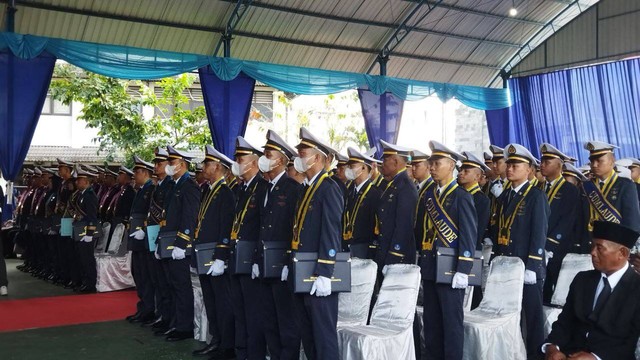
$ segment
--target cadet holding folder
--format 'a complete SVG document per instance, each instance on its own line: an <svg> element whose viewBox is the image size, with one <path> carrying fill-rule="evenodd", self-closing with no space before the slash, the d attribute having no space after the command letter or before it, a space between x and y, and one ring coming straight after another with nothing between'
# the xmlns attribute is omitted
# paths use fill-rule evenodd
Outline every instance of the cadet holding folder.
<svg viewBox="0 0 640 360"><path fill-rule="evenodd" d="M453 175L456 162L466 158L437 142L431 140L430 145L432 153L428 161L434 185L428 188L420 206L424 207L425 218L419 220L425 224L426 235L422 244L422 251L420 265L423 278L424 296L424 325L427 358L453 360L462 359L462 353L464 336L463 321L463 301L473 263L474 254L477 240L477 220L472 195L457 183ZM438 273L442 261L451 261L438 253L441 248L454 250L455 257L450 268L455 272L450 283L441 281L443 274Z"/></svg>
<svg viewBox="0 0 640 360"><path fill-rule="evenodd" d="M207 254L212 254L208 256L200 256L201 248L209 248L219 245L228 244L234 215L235 196L225 181L225 176L231 167L232 161L210 145L206 145L202 173L208 184L203 190L194 237L196 251L192 257L192 266L197 269L201 269L209 264L209 270L212 274L214 255L209 251L201 251ZM228 294L229 276L213 276L199 271L199 277L209 325L210 343L203 348L193 352L194 355L214 355L220 358L234 357L234 321L231 303ZM199 262L207 261L203 264Z"/></svg>

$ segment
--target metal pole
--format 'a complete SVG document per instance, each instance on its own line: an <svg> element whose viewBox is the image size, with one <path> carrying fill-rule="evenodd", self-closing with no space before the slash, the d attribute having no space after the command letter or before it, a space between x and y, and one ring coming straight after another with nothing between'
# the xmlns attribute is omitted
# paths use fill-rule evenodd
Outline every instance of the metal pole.
<svg viewBox="0 0 640 360"><path fill-rule="evenodd" d="M8 4L7 6L6 23L6 31L9 32L13 33L15 28L15 14L17 11L16 5L15 4L15 0L11 0Z"/></svg>

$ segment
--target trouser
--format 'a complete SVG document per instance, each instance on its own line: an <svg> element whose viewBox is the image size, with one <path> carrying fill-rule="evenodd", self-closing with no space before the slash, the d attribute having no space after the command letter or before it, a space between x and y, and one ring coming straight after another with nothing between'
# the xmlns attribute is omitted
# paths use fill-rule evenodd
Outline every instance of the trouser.
<svg viewBox="0 0 640 360"><path fill-rule="evenodd" d="M559 253L554 253L554 257L550 259L546 267L546 275L543 287L543 303L550 303L556 285L563 260L566 254L558 252Z"/></svg>
<svg viewBox="0 0 640 360"><path fill-rule="evenodd" d="M222 275L214 277L209 276L209 282L211 286L214 299L214 304L215 308L217 333L219 336L219 348L224 350L229 349L234 349L236 336L235 333L235 320L230 293L230 276L226 273Z"/></svg>
<svg viewBox="0 0 640 360"><path fill-rule="evenodd" d="M305 294L294 294L294 308L300 322L301 337L306 357L310 360L334 360L339 358L337 334L338 294L334 293L326 297L319 297L305 293Z"/></svg>
<svg viewBox="0 0 640 360"><path fill-rule="evenodd" d="M229 288L236 328L235 334L235 339L236 355L238 359L264 359L266 356L266 343L262 324L262 320L259 314L261 306L259 299L259 279L251 279L250 275L231 275L230 284Z"/></svg>
<svg viewBox="0 0 640 360"><path fill-rule="evenodd" d="M543 280L538 280L537 284L529 285L525 284L523 291L523 319L526 324L526 331L522 332L527 334L525 340L526 346L528 357L536 357L539 353L544 340L544 326L543 307L542 296Z"/></svg>
<svg viewBox="0 0 640 360"><path fill-rule="evenodd" d="M149 316L155 312L155 298L154 289L151 283L150 277L151 277L149 265L147 258L148 251L144 250L140 251L131 251L131 270L134 281L136 285L136 289L139 300L137 304L137 312L145 316Z"/></svg>
<svg viewBox="0 0 640 360"><path fill-rule="evenodd" d="M153 252L148 252L147 260L151 275L150 277L152 285L154 289L155 301L156 315L161 316L164 322L170 324L175 316L175 305L173 304L170 287L165 273L165 269L162 264L163 260L156 259Z"/></svg>
<svg viewBox="0 0 640 360"><path fill-rule="evenodd" d="M2 241L0 241L0 286L8 286L8 281L6 265L3 249L4 249L4 245Z"/></svg>
<svg viewBox="0 0 640 360"><path fill-rule="evenodd" d="M47 254L47 260L46 269L49 273L53 274L57 274L58 254L58 249L57 251L58 244L56 235L45 235L46 248Z"/></svg>
<svg viewBox="0 0 640 360"><path fill-rule="evenodd" d="M424 308L423 315L423 326L425 337L425 354L427 359L440 359L453 360L462 359L463 351L464 333L463 320L464 314L463 305L465 289L454 289L448 284L437 284L432 280L425 280L423 283L424 298L423 303Z"/></svg>
<svg viewBox="0 0 640 360"><path fill-rule="evenodd" d="M91 289L96 287L97 277L96 261L94 255L94 239L90 242L76 242L78 251L81 269L81 284Z"/></svg>
<svg viewBox="0 0 640 360"><path fill-rule="evenodd" d="M483 290L481 286L474 286L473 289L472 299L471 306L471 310L472 310L478 307L481 302L483 298Z"/></svg>
<svg viewBox="0 0 640 360"><path fill-rule="evenodd" d="M69 246L71 250L69 253L70 271L70 278L73 283L77 285L82 285L83 270L82 263L82 253L80 247L80 242L75 240L70 237L69 240L70 243Z"/></svg>
<svg viewBox="0 0 640 360"><path fill-rule="evenodd" d="M280 279L265 279L260 284L260 299L262 306L262 314L264 331L271 359L277 360L298 359L300 355L300 343L301 339L299 322L296 316L291 316L291 310L293 307L294 296L292 290L287 282L280 281Z"/></svg>
<svg viewBox="0 0 640 360"><path fill-rule="evenodd" d="M199 279L208 322L208 331L211 338L210 345L219 345L221 336L219 335L218 324L216 305L216 301L221 301L221 298L217 298L213 288L213 285L211 279L212 277L208 275L199 275Z"/></svg>
<svg viewBox="0 0 640 360"><path fill-rule="evenodd" d="M62 280L65 283L72 281L72 274L74 270L75 254L74 242L71 237L65 236L58 236L59 247L60 269L59 273Z"/></svg>
<svg viewBox="0 0 640 360"><path fill-rule="evenodd" d="M174 307L174 315L171 327L173 327L178 331L186 332L193 331L194 307L194 298L189 265L190 261L189 257L180 260L168 259L163 259L162 263L169 286L171 296Z"/></svg>

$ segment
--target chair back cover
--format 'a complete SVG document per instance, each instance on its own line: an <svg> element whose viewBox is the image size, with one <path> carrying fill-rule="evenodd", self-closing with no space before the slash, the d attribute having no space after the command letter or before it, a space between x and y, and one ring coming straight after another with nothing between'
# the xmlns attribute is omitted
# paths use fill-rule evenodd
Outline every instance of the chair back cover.
<svg viewBox="0 0 640 360"><path fill-rule="evenodd" d="M367 323L370 305L377 274L377 264L372 260L353 258L351 260L351 292L345 292L339 293L338 321L339 327L341 324L356 325L363 325Z"/></svg>
<svg viewBox="0 0 640 360"><path fill-rule="evenodd" d="M416 265L402 264L386 265L383 270L384 279L375 305L372 313L370 323L371 325L384 326L388 324L412 326L415 315L417 298L421 280L420 267Z"/></svg>
<svg viewBox="0 0 640 360"><path fill-rule="evenodd" d="M123 238L125 234L125 225L121 223L120 223L115 226L115 227L111 237L111 240L109 244L109 249L108 247L107 252L110 254L116 254L118 251L122 242Z"/></svg>
<svg viewBox="0 0 640 360"><path fill-rule="evenodd" d="M105 222L103 223L102 224L102 230L100 233L97 244L96 243L95 253L104 253L106 250L106 245L108 241L109 234L110 234L111 225L109 222Z"/></svg>
<svg viewBox="0 0 640 360"><path fill-rule="evenodd" d="M493 259L490 265L489 273L484 295L479 307L482 311L500 315L512 313L519 313L521 309L525 267L521 259L513 257L498 256Z"/></svg>
<svg viewBox="0 0 640 360"><path fill-rule="evenodd" d="M564 306L570 286L575 276L580 272L594 269L590 254L577 254L569 253L564 257L558 277L554 292L551 299L551 303L555 305Z"/></svg>

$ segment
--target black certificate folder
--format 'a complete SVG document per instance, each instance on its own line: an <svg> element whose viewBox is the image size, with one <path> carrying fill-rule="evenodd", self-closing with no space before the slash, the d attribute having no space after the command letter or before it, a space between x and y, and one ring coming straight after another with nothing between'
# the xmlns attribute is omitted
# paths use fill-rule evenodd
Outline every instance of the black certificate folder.
<svg viewBox="0 0 640 360"><path fill-rule="evenodd" d="M456 267L458 262L458 254L456 249L442 247L437 249L436 267L436 283L443 284L451 284L454 275L456 271ZM481 286L482 280L482 251L475 251L472 268L468 278L468 286Z"/></svg>
<svg viewBox="0 0 640 360"><path fill-rule="evenodd" d="M217 243L210 242L212 243L200 243L195 245L194 252L196 260L197 270L198 275L206 275L210 268L213 263L213 256Z"/></svg>
<svg viewBox="0 0 640 360"><path fill-rule="evenodd" d="M318 256L317 252L301 252L293 254L292 276L294 283L293 285L295 293L309 293L316 278L314 273L317 264ZM337 292L351 292L351 261L349 252L340 252L336 254L336 261L333 275L331 279L331 289L332 293Z"/></svg>
<svg viewBox="0 0 640 360"><path fill-rule="evenodd" d="M283 267L289 263L290 259L290 253L289 246L290 242L276 241L263 241L263 257L261 265L262 267L260 272L263 278L276 278L280 279Z"/></svg>
<svg viewBox="0 0 640 360"><path fill-rule="evenodd" d="M228 268L229 268L231 274L251 274L254 258L257 248L258 243L253 241L237 241L231 251Z"/></svg>

